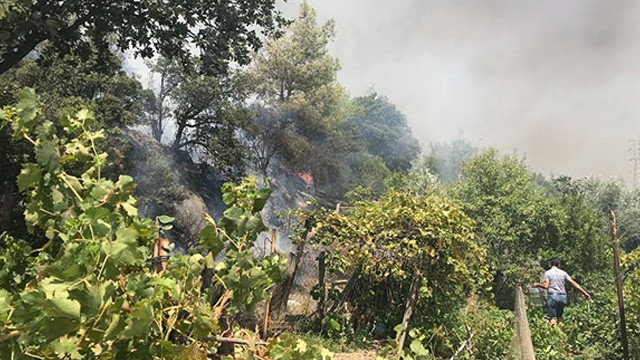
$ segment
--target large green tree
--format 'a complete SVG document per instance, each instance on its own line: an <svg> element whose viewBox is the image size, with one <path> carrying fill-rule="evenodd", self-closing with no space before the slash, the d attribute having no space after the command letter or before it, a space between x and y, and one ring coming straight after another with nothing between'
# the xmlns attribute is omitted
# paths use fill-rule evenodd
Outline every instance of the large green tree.
<svg viewBox="0 0 640 360"><path fill-rule="evenodd" d="M263 50L257 53L250 74L250 82L255 88L259 100L256 125L251 136L255 153L259 155L257 167L264 172L275 155L291 170L311 173L317 181L326 181L344 172L346 155L353 147L354 128L348 126L344 119L351 110L345 89L337 82L336 77L339 67L338 60L330 55L327 46L335 34L332 20L318 26L315 12L305 1L301 6L299 14L282 38L269 40Z"/></svg>
<svg viewBox="0 0 640 360"><path fill-rule="evenodd" d="M494 277L494 289L500 305L511 306L509 296L504 297L501 290L512 287L516 282L535 282L550 258L557 257L563 260L563 265L578 279L593 278L606 267L607 252L606 237L602 227L602 218L587 205L586 200L574 186L561 179L552 183L550 190L536 183L536 179L522 160L512 156L501 156L494 150L486 150L464 165L461 179L455 190L467 214L476 221L478 240L488 249L488 258Z"/></svg>
<svg viewBox="0 0 640 360"><path fill-rule="evenodd" d="M494 278L494 291L498 295L511 280L522 281L535 274L538 260L532 248L540 239L537 230L542 227L537 224L546 205L543 192L535 186L532 175L521 160L508 156L502 157L494 150L488 150L471 160L463 167L461 180L456 189L457 196L463 201L463 207L468 215L477 222L477 238L488 251L488 259Z"/></svg>
<svg viewBox="0 0 640 360"><path fill-rule="evenodd" d="M387 168L393 171L407 171L411 166L411 162L416 159L420 151L419 143L412 135L411 130L407 123L406 118L388 99L375 93L354 99L354 105L360 107L361 113L355 117L354 121L367 150L370 154L381 157Z"/></svg>
<svg viewBox="0 0 640 360"><path fill-rule="evenodd" d="M154 73L159 75L159 83L153 94L146 99L145 114L141 122L150 126L152 134L160 143L167 127L173 130L172 134L171 145L174 150L184 150L201 160L209 161L219 170L234 179L244 175L244 167L248 154L238 135L251 124L251 113L243 104L246 97L243 86L239 86L236 71L216 76L204 75L201 69L201 63L196 60L186 69L169 60L160 58L151 67Z"/></svg>
<svg viewBox="0 0 640 360"><path fill-rule="evenodd" d="M99 57L97 49L90 49L82 56L68 54L61 57L50 47L44 47L41 52L39 61L25 60L0 76L0 104L6 105L16 101L18 92L26 86L36 89L39 93L45 106L43 115L48 119L54 119L60 116L66 108L86 106L96 113L99 126L107 128L133 125L142 113L146 93L138 80L126 74L121 67L121 60L114 54Z"/></svg>
<svg viewBox="0 0 640 360"><path fill-rule="evenodd" d="M53 1L43 0L16 0L2 8L0 19L0 74L14 66L43 42L47 41L61 54L72 52L81 54L92 46L99 49L99 54L108 56L112 45L121 50L133 49L138 56L150 57L157 53L169 58L176 58L186 64L192 57L190 47L195 46L198 50L206 70L218 73L224 71L230 61L245 64L249 62L249 52L261 46L261 35L273 33L283 19L275 8L275 0L258 0L254 1L234 0L227 1L199 0L128 1L76 0Z"/></svg>

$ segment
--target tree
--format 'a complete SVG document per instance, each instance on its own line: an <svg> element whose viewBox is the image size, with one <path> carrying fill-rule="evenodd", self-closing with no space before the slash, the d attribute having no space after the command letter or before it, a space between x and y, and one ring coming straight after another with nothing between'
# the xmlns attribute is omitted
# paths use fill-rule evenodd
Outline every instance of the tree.
<svg viewBox="0 0 640 360"><path fill-rule="evenodd" d="M68 54L60 57L49 47L44 47L41 52L39 61L27 60L0 76L0 100L2 105L16 102L18 92L25 86L32 87L41 94L42 101L46 104L43 116L48 119L56 119L69 107L78 108L86 106L96 113L97 125L107 128L120 127L134 124L142 113L142 103L146 93L137 79L129 76L122 70L121 61L114 54L99 56L97 50L91 48L82 56Z"/></svg>
<svg viewBox="0 0 640 360"><path fill-rule="evenodd" d="M158 74L160 78L157 89L151 84L152 92L145 100L145 115L141 122L150 127L152 136L160 143L162 143L162 138L171 115L170 99L172 94L179 83L180 79L180 70L175 63L164 58L160 58L154 63L148 64L152 74Z"/></svg>
<svg viewBox="0 0 640 360"><path fill-rule="evenodd" d="M370 154L381 157L387 168L392 171L407 171L411 166L411 162L416 159L420 151L419 142L413 137L404 115L384 97L372 92L372 94L354 99L354 105L361 108L362 112L355 117L354 121L367 150Z"/></svg>
<svg viewBox="0 0 640 360"><path fill-rule="evenodd" d="M504 293L502 289L509 289L517 282L529 283L537 281L543 268L551 258L557 257L563 260L563 265L579 280L587 277L591 280L601 277L602 271L607 268L608 249L607 245L607 232L603 232L603 219L587 205L587 200L579 191L579 186L572 184L568 178L559 178L551 183L551 188L544 188L535 182L535 177L527 168L524 161L511 156L499 156L495 150L487 150L467 162L463 167L461 181L454 187L458 197L462 202L465 212L477 222L477 238L487 248L488 254L487 258L494 276L494 291L499 305L506 307L511 305L510 292Z"/></svg>
<svg viewBox="0 0 640 360"><path fill-rule="evenodd" d="M66 0L53 2L45 0L17 0L7 6L3 6L0 18L0 74L14 66L43 42L47 41L61 54L73 53L82 54L91 46L97 47L99 55L110 55L109 47L114 46L120 50L135 49L135 54L148 58L157 53L170 59L178 59L180 63L188 63L192 56L189 47L194 45L198 50L206 72L223 73L230 61L245 64L249 62L249 52L260 47L262 35L272 34L283 21L275 6L275 0L244 1L240 0L221 1L205 0L190 1L182 0L169 0L157 2L137 1Z"/></svg>
<svg viewBox="0 0 640 360"><path fill-rule="evenodd" d="M462 202L465 213L476 221L476 232L479 242L488 249L487 257L494 279L494 292L498 295L509 281L524 281L529 277L533 278L538 276L539 266L534 249L538 248L542 236L547 237L547 235L538 233L540 217L546 206L544 194L533 182L533 177L521 160L508 156L502 157L494 150L487 150L471 160L463 166L461 179L454 191Z"/></svg>
<svg viewBox="0 0 640 360"><path fill-rule="evenodd" d="M479 151L464 139L461 138L448 143L433 143L430 147L430 152L423 160L424 165L434 174L438 176L443 183L449 183L458 181L462 171L463 164L474 156Z"/></svg>
<svg viewBox="0 0 640 360"><path fill-rule="evenodd" d="M333 179L344 171L346 155L353 147L354 131L343 121L351 110L345 89L335 80L340 64L328 52L327 46L334 34L333 22L329 21L322 25L317 24L315 11L304 1L297 16L282 38L269 40L264 48L256 54L249 76L261 103L257 106L259 116L252 134L253 147L260 149L256 167L262 171L267 168L273 156L277 156L289 170L296 172L310 172L318 182Z"/></svg>
<svg viewBox="0 0 640 360"><path fill-rule="evenodd" d="M589 286L597 286L606 276L611 264L610 237L610 226L608 218L588 205L589 201L584 194L580 192L579 184L582 180L574 181L565 175L552 180L550 186L552 192L548 195L550 210L543 214L545 218L539 224L551 224L558 230L541 245L538 254L541 258L547 260L555 257L561 259L565 268L576 278L588 279ZM623 226L620 226L620 234L624 233Z"/></svg>
<svg viewBox="0 0 640 360"><path fill-rule="evenodd" d="M159 81L153 94L146 99L145 114L141 122L150 126L152 134L157 141L161 142L167 126L172 130L171 146L175 151L186 150L198 160L206 160L231 178L238 179L243 175L248 156L247 151L241 141L241 134L246 132L251 122L251 112L242 104L247 96L236 72L232 72L215 76L204 75L201 70L201 63L195 59L188 69L161 57L150 66L153 72L159 75Z"/></svg>

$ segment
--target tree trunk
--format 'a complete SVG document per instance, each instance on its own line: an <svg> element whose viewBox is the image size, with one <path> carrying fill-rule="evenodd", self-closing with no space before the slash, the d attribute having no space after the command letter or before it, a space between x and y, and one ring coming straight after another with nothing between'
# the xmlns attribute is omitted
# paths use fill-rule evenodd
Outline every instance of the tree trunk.
<svg viewBox="0 0 640 360"><path fill-rule="evenodd" d="M414 310L416 297L418 292L420 279L420 273L416 272L413 278L409 289L409 293L402 322L402 328L400 336L398 342L397 352L400 353L404 347L404 343L408 332L409 322Z"/></svg>
<svg viewBox="0 0 640 360"><path fill-rule="evenodd" d="M164 108L164 102L166 95L166 74L164 70L161 74L160 89L158 98L157 103L158 113L158 117L154 124L152 124L152 134L155 139L160 143L161 143L163 132Z"/></svg>
<svg viewBox="0 0 640 360"><path fill-rule="evenodd" d="M181 140L184 132L185 126L178 124L174 141L173 146L174 149L176 150L180 149L181 145Z"/></svg>
<svg viewBox="0 0 640 360"><path fill-rule="evenodd" d="M10 227L11 219L11 214L14 204L14 196L16 192L12 182L8 181L3 184L2 194L0 194L0 232L3 230L8 231Z"/></svg>

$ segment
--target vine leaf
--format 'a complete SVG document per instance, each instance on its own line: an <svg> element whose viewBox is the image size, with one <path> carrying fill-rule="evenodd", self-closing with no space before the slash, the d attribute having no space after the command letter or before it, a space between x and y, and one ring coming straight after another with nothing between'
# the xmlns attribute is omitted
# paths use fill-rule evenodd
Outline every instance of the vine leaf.
<svg viewBox="0 0 640 360"><path fill-rule="evenodd" d="M42 176L42 171L37 165L32 163L24 164L20 173L17 178L17 183L19 191L21 192L37 184L41 180Z"/></svg>
<svg viewBox="0 0 640 360"><path fill-rule="evenodd" d="M200 235L202 246L209 250L213 258L224 248L224 243L221 239L218 233L216 226L211 223L207 223L203 228L200 233Z"/></svg>

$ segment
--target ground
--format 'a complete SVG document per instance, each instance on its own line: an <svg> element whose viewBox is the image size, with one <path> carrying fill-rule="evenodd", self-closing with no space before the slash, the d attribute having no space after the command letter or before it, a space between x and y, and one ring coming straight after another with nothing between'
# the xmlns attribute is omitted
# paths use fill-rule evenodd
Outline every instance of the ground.
<svg viewBox="0 0 640 360"><path fill-rule="evenodd" d="M345 353L336 353L334 357L335 360L376 360L376 352L369 350L360 350L355 352Z"/></svg>

